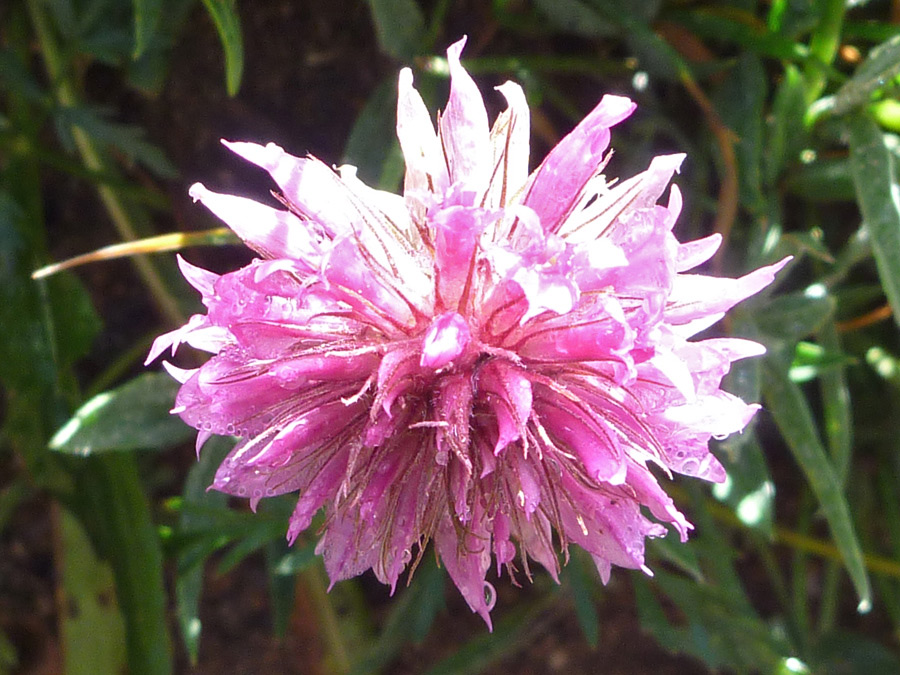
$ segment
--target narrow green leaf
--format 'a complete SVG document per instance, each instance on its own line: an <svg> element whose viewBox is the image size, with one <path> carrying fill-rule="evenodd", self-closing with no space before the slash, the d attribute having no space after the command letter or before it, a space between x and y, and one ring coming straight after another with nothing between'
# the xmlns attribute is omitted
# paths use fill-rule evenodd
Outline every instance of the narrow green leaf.
<svg viewBox="0 0 900 675"><path fill-rule="evenodd" d="M793 64L788 64L775 95L769 127L769 141L764 160L766 182L770 187L775 185L783 170L798 161L800 151L806 138L805 128L803 122L806 111L804 84L799 70Z"/></svg>
<svg viewBox="0 0 900 675"><path fill-rule="evenodd" d="M886 295L893 310L894 319L900 326L900 190L894 157L885 144L884 136L873 120L861 112L848 120L850 139L850 163L858 201L865 227L869 234L880 278Z"/></svg>
<svg viewBox="0 0 900 675"><path fill-rule="evenodd" d="M871 606L871 590L859 543L853 527L848 504L842 492L841 485L817 434L814 419L807 401L799 387L789 379L785 368L773 362L774 356L766 359L764 390L767 408L775 419L780 431L805 475L821 507L830 528L834 542L841 554L858 595L860 612L868 611Z"/></svg>
<svg viewBox="0 0 900 675"><path fill-rule="evenodd" d="M594 575L587 572L584 559L588 556L577 550L570 559L565 571L565 576L573 597L577 619L587 642L591 647L596 647L599 642L599 617L593 597L592 590Z"/></svg>
<svg viewBox="0 0 900 675"><path fill-rule="evenodd" d="M240 25L240 20L237 10L235 0L202 0L214 23L223 47L225 59L226 89L230 96L235 96L240 88L244 62L243 43Z"/></svg>
<svg viewBox="0 0 900 675"><path fill-rule="evenodd" d="M53 121L61 141L70 147L74 148L71 132L72 127L78 127L94 139L118 149L130 160L141 164L162 178L175 178L178 174L177 170L171 163L160 148L146 139L146 132L141 126L122 124L111 120L111 111L105 108L94 106L62 106L55 109Z"/></svg>
<svg viewBox="0 0 900 675"><path fill-rule="evenodd" d="M192 664L196 664L202 625L199 616L199 607L205 570L202 564L187 565L186 558L190 553L183 551L177 557L177 576L175 581L176 605L179 624L183 641ZM216 436L210 439L204 447L197 462L188 473L183 492L184 505L204 505L211 508L227 509L227 496L222 493L207 490L221 461L233 445L228 438ZM206 519L183 507L179 521L179 531L205 524ZM211 550L216 550L220 546L213 546Z"/></svg>
<svg viewBox="0 0 900 675"><path fill-rule="evenodd" d="M832 368L823 368L820 373L820 388L823 405L825 435L830 456L838 479L842 485L846 484L849 471L853 445L853 415L850 392L845 371L847 359L841 352L841 341L834 321L824 325L819 332L819 339L822 347L826 350L825 357L842 357L842 365Z"/></svg>
<svg viewBox="0 0 900 675"><path fill-rule="evenodd" d="M269 596L274 634L280 639L285 636L293 610L296 581L296 573L282 571L289 566L283 564L285 560L290 558L294 551L288 547L283 537L268 542L264 548L268 580ZM308 547L302 552L308 552L310 561L314 560L314 547Z"/></svg>
<svg viewBox="0 0 900 675"><path fill-rule="evenodd" d="M162 8L162 0L133 0L134 20L134 48L132 57L135 61L142 55L155 34L160 19Z"/></svg>
<svg viewBox="0 0 900 675"><path fill-rule="evenodd" d="M790 172L785 183L787 191L809 200L826 202L845 201L854 201L856 197L851 171L850 162L845 158L829 159L816 159L813 163L798 167Z"/></svg>
<svg viewBox="0 0 900 675"><path fill-rule="evenodd" d="M82 406L75 414L51 439L50 448L57 451L84 456L116 450L165 449L190 438L196 433L170 412L179 384L165 373L145 373L117 389L97 395Z"/></svg>
<svg viewBox="0 0 900 675"><path fill-rule="evenodd" d="M536 0L535 5L540 12L545 15L552 25L561 31L590 38L607 38L617 35L619 29L617 25L601 16L587 3L580 0Z"/></svg>
<svg viewBox="0 0 900 675"><path fill-rule="evenodd" d="M746 51L736 62L716 95L716 105L724 122L738 137L735 149L738 166L739 186L741 205L756 213L761 213L765 205L762 190L763 136L764 104L768 94L768 81L760 57Z"/></svg>
<svg viewBox="0 0 900 675"><path fill-rule="evenodd" d="M366 0L372 14L379 46L383 52L403 62L409 62L421 51L425 38L425 19L419 4L414 0Z"/></svg>
<svg viewBox="0 0 900 675"><path fill-rule="evenodd" d="M87 458L77 466L76 506L82 521L93 530L95 540L100 544L98 550L112 565L116 583L116 593L120 609L125 620L129 671L134 675L168 675L172 670L167 617L167 598L163 582L163 565L159 539L151 518L150 507L142 486L135 457L128 454L118 454Z"/></svg>
<svg viewBox="0 0 900 675"><path fill-rule="evenodd" d="M433 556L426 556L421 563L409 587L401 591L398 597L394 600L384 626L373 645L365 655L356 663L350 675L366 675L379 672L397 655L409 640L419 642L425 638L437 614L444 606L444 591L445 573L437 565Z"/></svg>
<svg viewBox="0 0 900 675"><path fill-rule="evenodd" d="M866 59L856 71L849 81L842 86L835 95L833 109L834 114L843 114L869 103L873 93L884 87L895 77L900 73L900 35L895 35L870 51Z"/></svg>

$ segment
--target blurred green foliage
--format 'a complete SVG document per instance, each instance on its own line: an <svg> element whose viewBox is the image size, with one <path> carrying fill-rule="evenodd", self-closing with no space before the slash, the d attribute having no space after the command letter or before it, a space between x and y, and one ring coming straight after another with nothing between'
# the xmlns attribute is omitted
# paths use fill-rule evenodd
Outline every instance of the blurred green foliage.
<svg viewBox="0 0 900 675"><path fill-rule="evenodd" d="M711 490L688 483L676 496L698 528L688 545L658 540L648 550L653 579L632 575L640 624L665 648L732 672L900 672L900 455L894 446L900 433L900 184L900 30L896 2L758 1L492 0L486 24L465 21L448 1L368 0L374 34L385 57L417 68L417 82L434 110L448 69L439 52L464 29L471 33L466 65L477 77L520 80L533 106L537 141L549 147L609 88L637 99L640 113L613 138L622 175L638 172L661 148L677 148L690 156L680 183L688 199L679 226L681 240L718 230L727 240L713 266L732 276L791 253L795 261L775 289L738 307L726 328L767 344L766 359L739 363L728 389L766 406L752 430L717 445L729 480ZM241 82L246 51L234 0L9 0L0 10L0 382L4 390L0 454L12 471L0 481L0 532L20 506L39 497L55 504L54 554L64 560L61 594L109 629L91 630L67 620L60 631L68 671L166 673L173 669L164 568L172 569L178 645L195 661L202 636L199 612L206 561L215 553L224 572L255 551L264 552L272 591L273 626L288 631L294 593L306 593L319 616L327 671L361 673L386 671L407 643L424 641L444 608L445 575L427 556L412 582L377 618L354 581L326 593L312 537L287 550L282 541L291 500L270 499L256 516L230 508L224 495L205 492L228 441L212 441L184 480L182 497L160 501L149 488L137 450L163 450L186 438L167 413L173 388L149 374L93 398L130 367L147 346L142 341L89 382L76 369L102 325L82 284L69 272L34 282L30 273L48 262L45 172L64 171L92 189L123 242L148 235L149 212L167 214L169 205L157 185L179 173L144 130L84 94L87 67L97 62L114 71L123 87L151 96L165 87L173 46L184 37L190 12L206 10L222 42L225 89L234 96ZM498 618L495 633L480 635L429 667L436 673L474 673L522 649L549 611L573 611L589 644L603 641L597 608L604 592L589 564L576 552L558 588L538 574L535 594ZM371 183L394 190L402 179L402 159L393 136L395 71L374 89L349 136L344 155ZM134 258L150 303L169 325L191 312L165 261ZM15 668L18 646L0 632L0 673ZM852 608L875 614L875 631L860 629ZM115 613L95 601L114 584ZM101 575L84 574L85 565L103 565Z"/></svg>

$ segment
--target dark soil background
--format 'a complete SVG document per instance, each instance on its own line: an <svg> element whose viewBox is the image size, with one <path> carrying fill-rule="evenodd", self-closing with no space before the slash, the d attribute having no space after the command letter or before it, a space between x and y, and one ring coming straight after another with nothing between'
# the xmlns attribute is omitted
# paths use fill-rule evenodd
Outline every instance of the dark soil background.
<svg viewBox="0 0 900 675"><path fill-rule="evenodd" d="M174 208L175 221L158 218L157 232L198 230L219 225L205 209L190 203L187 187L198 179L220 192L267 191L267 177L220 146L219 138L276 142L297 155L307 152L337 164L353 123L375 86L401 66L379 52L367 4L348 0L319 3L284 0L253 0L240 3L246 63L241 93L232 100L225 95L221 47L211 21L199 2L176 49L165 89L153 100L123 89L115 73L95 65L86 79L90 99L121 109L130 121L145 127L151 140L162 147L182 175L165 186ZM218 575L210 565L201 613L203 628L198 666L190 668L182 645L174 638L180 672L204 673L318 673L322 647L313 612L300 593L286 638L273 638L266 576L261 556L253 556L226 575ZM699 662L666 653L639 629L629 578L637 572L617 570L602 597L599 647L590 649L569 606L554 606L536 624L524 650L493 665L486 672L495 674L626 673L690 674L707 672ZM18 649L23 673L54 673L59 663L51 531L52 513L48 502L38 500L19 510L0 540L0 624ZM96 369L161 324L127 261L85 267L78 275L88 284L107 327L85 369ZM61 259L116 241L115 234L93 192L76 180L56 175L47 208L54 259ZM454 590L425 643L409 647L387 673L416 674L486 630ZM466 32L470 36L467 56L477 56L488 39L493 51L505 47L483 4L467 2L454 7L438 44L442 47ZM185 468L194 460L192 448L183 448L155 461L162 494L178 492ZM205 266L226 270L243 261L243 252L191 251L189 258ZM497 617L529 597L529 588L516 589L500 581ZM369 602L384 611L392 602L373 578L365 578L364 585ZM508 49L533 53L554 45L506 45ZM602 91L584 91L585 100L598 100ZM0 466L0 475L15 468Z"/></svg>

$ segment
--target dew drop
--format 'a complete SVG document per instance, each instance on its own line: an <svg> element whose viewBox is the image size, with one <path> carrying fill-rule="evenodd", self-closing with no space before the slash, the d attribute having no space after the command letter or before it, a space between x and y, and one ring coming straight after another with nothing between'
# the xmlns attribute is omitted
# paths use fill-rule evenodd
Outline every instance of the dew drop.
<svg viewBox="0 0 900 675"><path fill-rule="evenodd" d="M699 462L695 459L689 457L682 465L680 471L684 474L693 476L698 472L699 468Z"/></svg>
<svg viewBox="0 0 900 675"><path fill-rule="evenodd" d="M484 584L484 596L485 602L487 606L487 611L491 611L494 607L497 598L495 588L489 582L485 581Z"/></svg>
<svg viewBox="0 0 900 675"><path fill-rule="evenodd" d="M235 431L235 426L233 423L229 423L226 427L226 434L230 435L234 435Z"/></svg>

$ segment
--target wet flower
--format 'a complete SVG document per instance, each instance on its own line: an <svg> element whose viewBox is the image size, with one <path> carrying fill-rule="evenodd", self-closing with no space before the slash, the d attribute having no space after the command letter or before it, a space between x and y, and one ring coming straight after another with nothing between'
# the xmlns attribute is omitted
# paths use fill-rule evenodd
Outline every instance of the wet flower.
<svg viewBox="0 0 900 675"><path fill-rule="evenodd" d="M201 293L208 312L156 340L147 361L185 342L214 356L192 372L165 365L182 384L173 412L198 429L197 449L214 433L241 437L213 479L214 489L249 498L252 508L264 497L299 492L287 536L293 542L324 506L325 520L318 548L333 582L370 570L391 588L429 541L469 605L488 622L494 591L485 578L491 566L530 577L529 560L538 561L555 579L569 543L590 553L605 583L613 565L645 570L645 538L664 536L670 523L684 541L691 526L657 482L678 473L721 482L725 471L708 449L709 439L742 431L758 408L718 388L732 361L764 352L756 342L729 338L688 341L738 302L768 285L785 261L733 280L684 273L709 259L721 243L718 234L681 245L671 233L683 200L670 181L684 155L657 156L644 173L619 183L604 177L611 127L629 116L636 106L628 99L609 95L529 174L529 112L522 89L511 82L498 87L508 104L490 129L481 94L458 60L465 41L450 46L451 97L435 128L406 68L400 73L397 132L407 165L403 197L375 190L358 180L352 167L331 168L313 157L295 158L273 144L226 142L226 147L268 171L280 188L281 209L194 185L190 193L230 226L261 257L243 269L219 276L179 260L184 276Z"/></svg>

